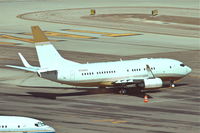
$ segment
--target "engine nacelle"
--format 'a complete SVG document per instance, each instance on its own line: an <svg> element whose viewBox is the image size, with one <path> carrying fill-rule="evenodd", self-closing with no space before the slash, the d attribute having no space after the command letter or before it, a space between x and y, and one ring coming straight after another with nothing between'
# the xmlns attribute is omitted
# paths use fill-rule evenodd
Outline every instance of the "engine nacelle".
<svg viewBox="0 0 200 133"><path fill-rule="evenodd" d="M163 81L159 78L156 78L152 79L144 79L144 88L148 88L146 89L153 88L158 88L163 86Z"/></svg>

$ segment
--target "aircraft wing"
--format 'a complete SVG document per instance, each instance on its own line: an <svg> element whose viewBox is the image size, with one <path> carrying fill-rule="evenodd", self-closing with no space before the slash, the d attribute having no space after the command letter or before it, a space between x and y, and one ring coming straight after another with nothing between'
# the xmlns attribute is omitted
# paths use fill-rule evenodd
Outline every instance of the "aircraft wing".
<svg viewBox="0 0 200 133"><path fill-rule="evenodd" d="M140 83L145 79L141 77L142 78L131 77L129 78L121 79L114 82L113 84L118 85L123 85L136 84Z"/></svg>
<svg viewBox="0 0 200 133"><path fill-rule="evenodd" d="M120 85L124 86L133 84L137 84L141 83L146 79L155 79L156 78L152 71L150 66L148 65L146 65L146 67L147 75L143 77L132 77L116 80L118 81L113 82L114 85Z"/></svg>

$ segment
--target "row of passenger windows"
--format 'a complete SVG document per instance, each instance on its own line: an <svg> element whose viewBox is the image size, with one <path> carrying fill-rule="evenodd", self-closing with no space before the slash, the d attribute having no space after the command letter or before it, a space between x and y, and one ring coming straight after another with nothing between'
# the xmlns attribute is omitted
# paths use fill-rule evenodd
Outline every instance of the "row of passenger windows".
<svg viewBox="0 0 200 133"><path fill-rule="evenodd" d="M6 125L1 125L0 128L8 128L8 126ZM18 125L18 128L20 128L20 125Z"/></svg>
<svg viewBox="0 0 200 133"><path fill-rule="evenodd" d="M0 128L7 128L7 125L1 125Z"/></svg>
<svg viewBox="0 0 200 133"><path fill-rule="evenodd" d="M96 74L107 74L116 73L116 71L103 71L99 72L96 72ZM88 72L86 73L82 73L82 75L94 75L94 72Z"/></svg>
<svg viewBox="0 0 200 133"><path fill-rule="evenodd" d="M116 71L102 71L100 72L96 72L97 75L98 74L105 74L116 73ZM140 69L127 69L127 72L134 71L132 72L137 71L141 71L142 69L138 68ZM93 72L89 72L85 73L82 73L82 75L94 75L96 73ZM151 70L155 70L155 67L151 67ZM145 67L143 70L145 71L146 69Z"/></svg>
<svg viewBox="0 0 200 133"><path fill-rule="evenodd" d="M127 69L127 72L131 71L135 72L133 71L142 71L142 69L139 68L140 69ZM151 67L151 70L155 70L155 67ZM143 69L145 72L146 68L145 68Z"/></svg>

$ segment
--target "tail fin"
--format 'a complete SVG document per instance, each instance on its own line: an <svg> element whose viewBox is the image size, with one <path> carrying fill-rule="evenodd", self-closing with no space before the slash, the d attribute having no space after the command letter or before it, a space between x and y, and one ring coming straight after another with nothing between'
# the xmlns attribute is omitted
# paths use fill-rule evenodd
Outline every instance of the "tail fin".
<svg viewBox="0 0 200 133"><path fill-rule="evenodd" d="M31 27L32 29L33 39L35 43L36 47L36 49L40 65L41 68L56 68L62 64L72 65L74 64L78 64L78 63L68 60L66 60L60 56L60 54L58 52L50 42L43 32L41 30L39 26L33 26Z"/></svg>

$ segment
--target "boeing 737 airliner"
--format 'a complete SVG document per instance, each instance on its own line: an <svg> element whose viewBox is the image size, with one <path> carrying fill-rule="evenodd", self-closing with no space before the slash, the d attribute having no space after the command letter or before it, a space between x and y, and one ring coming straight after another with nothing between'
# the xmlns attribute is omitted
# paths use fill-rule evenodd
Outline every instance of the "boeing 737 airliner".
<svg viewBox="0 0 200 133"><path fill-rule="evenodd" d="M164 58L145 58L134 60L108 62L92 63L82 64L62 58L55 48L49 41L48 39L38 26L32 26L32 32L36 47L37 54L39 59L40 67L31 66L24 58L20 52L19 55L25 67L18 66L8 65L7 66L28 71L35 72L39 75L39 77L43 78L57 82L76 86L99 87L105 88L106 87L111 87L118 88L120 93L127 93L127 89L133 88L141 90L142 89L147 89L158 88L163 87L164 82L170 82L171 87L175 87L175 81L179 80L187 75L193 70L189 67L177 60Z"/></svg>
<svg viewBox="0 0 200 133"><path fill-rule="evenodd" d="M46 125L41 121L31 118L15 116L0 116L0 133L31 133L55 133L55 130L47 125Z"/></svg>

